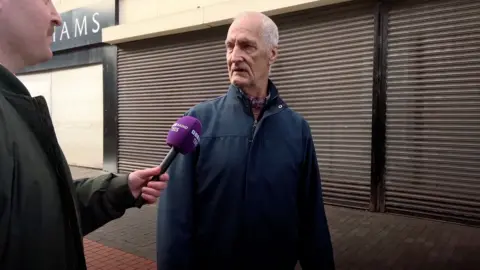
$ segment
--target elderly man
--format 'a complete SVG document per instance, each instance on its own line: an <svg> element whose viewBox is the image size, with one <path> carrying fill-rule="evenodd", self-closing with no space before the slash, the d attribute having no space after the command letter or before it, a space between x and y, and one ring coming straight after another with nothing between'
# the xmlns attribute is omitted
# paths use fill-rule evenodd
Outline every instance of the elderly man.
<svg viewBox="0 0 480 270"><path fill-rule="evenodd" d="M186 113L201 120L204 132L199 146L194 153L181 157L174 162L169 172L170 178L169 186L161 197L158 212L157 269L166 270L188 269L231 270L251 270L258 269L293 270L298 260L304 270L334 269L333 252L323 202L319 171L312 137L309 126L302 116L290 109L280 97L276 87L269 78L269 72L277 57L278 29L271 19L260 13L246 12L236 18L229 29L225 44L228 69L231 85L226 95L196 105Z"/></svg>
<svg viewBox="0 0 480 270"><path fill-rule="evenodd" d="M83 250L83 236L112 220L121 217L126 209L134 206L136 198L142 197L149 203L155 203L161 190L165 188L166 182L147 182L150 178L160 172L160 167L133 172L126 177L107 174L94 179L84 179L73 182L69 168L57 141L46 103L43 97L32 98L26 88L13 74L28 65L33 65L50 59L52 55L50 48L54 26L61 24L61 19L50 0L0 0L0 270L33 270L38 269L61 270L85 270L86 266ZM162 175L161 180L168 180L167 175Z"/></svg>

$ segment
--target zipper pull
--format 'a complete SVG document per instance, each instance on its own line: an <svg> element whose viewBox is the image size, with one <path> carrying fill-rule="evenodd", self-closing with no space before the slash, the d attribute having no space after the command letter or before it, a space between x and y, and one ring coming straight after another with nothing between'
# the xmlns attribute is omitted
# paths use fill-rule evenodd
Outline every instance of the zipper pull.
<svg viewBox="0 0 480 270"><path fill-rule="evenodd" d="M258 122L257 120L254 120L253 125L251 130L251 134L249 140L250 145L253 141L254 133L255 135L256 126Z"/></svg>

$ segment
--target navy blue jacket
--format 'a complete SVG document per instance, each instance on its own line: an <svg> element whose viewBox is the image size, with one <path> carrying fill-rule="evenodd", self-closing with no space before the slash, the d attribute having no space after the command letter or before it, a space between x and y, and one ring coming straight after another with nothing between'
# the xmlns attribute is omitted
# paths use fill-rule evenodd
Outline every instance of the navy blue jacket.
<svg viewBox="0 0 480 270"><path fill-rule="evenodd" d="M270 98L265 107L263 116L258 123L254 120L249 103L236 87L230 86L228 93L221 97L198 104L186 113L199 119L204 127L199 146L194 153L177 157L169 170L170 179L168 187L160 198L158 212L157 245L157 259L158 269L165 270L189 269L194 270L234 270L238 269L293 270L298 259L304 270L334 269L333 253L329 231L325 214L318 165L309 125L302 116L290 109L278 95L276 87L269 81Z"/></svg>

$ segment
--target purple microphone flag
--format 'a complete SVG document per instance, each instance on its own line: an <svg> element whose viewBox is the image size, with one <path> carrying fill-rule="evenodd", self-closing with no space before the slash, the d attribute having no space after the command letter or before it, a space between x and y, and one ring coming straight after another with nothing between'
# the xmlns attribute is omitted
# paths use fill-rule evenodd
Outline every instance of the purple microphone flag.
<svg viewBox="0 0 480 270"><path fill-rule="evenodd" d="M167 144L170 146L175 148L178 152L182 154L186 154L194 151L196 147L199 143L202 130L201 122L197 119L191 116L185 116L177 120L177 122L173 124L167 135Z"/></svg>

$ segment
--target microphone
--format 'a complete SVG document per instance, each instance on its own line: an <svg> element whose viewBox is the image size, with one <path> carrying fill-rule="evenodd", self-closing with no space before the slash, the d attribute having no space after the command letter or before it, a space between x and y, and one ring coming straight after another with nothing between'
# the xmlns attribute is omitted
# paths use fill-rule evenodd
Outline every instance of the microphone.
<svg viewBox="0 0 480 270"><path fill-rule="evenodd" d="M200 136L202 132L202 126L200 121L194 117L190 116L184 116L177 120L171 127L168 133L166 141L167 145L171 147L169 151L163 160L160 165L161 169L160 174L153 177L150 181L159 181L160 175L164 174L175 159L179 153L183 155L193 152L199 143L200 141ZM137 199L135 203L135 207L141 207L145 202L140 192L140 195Z"/></svg>

